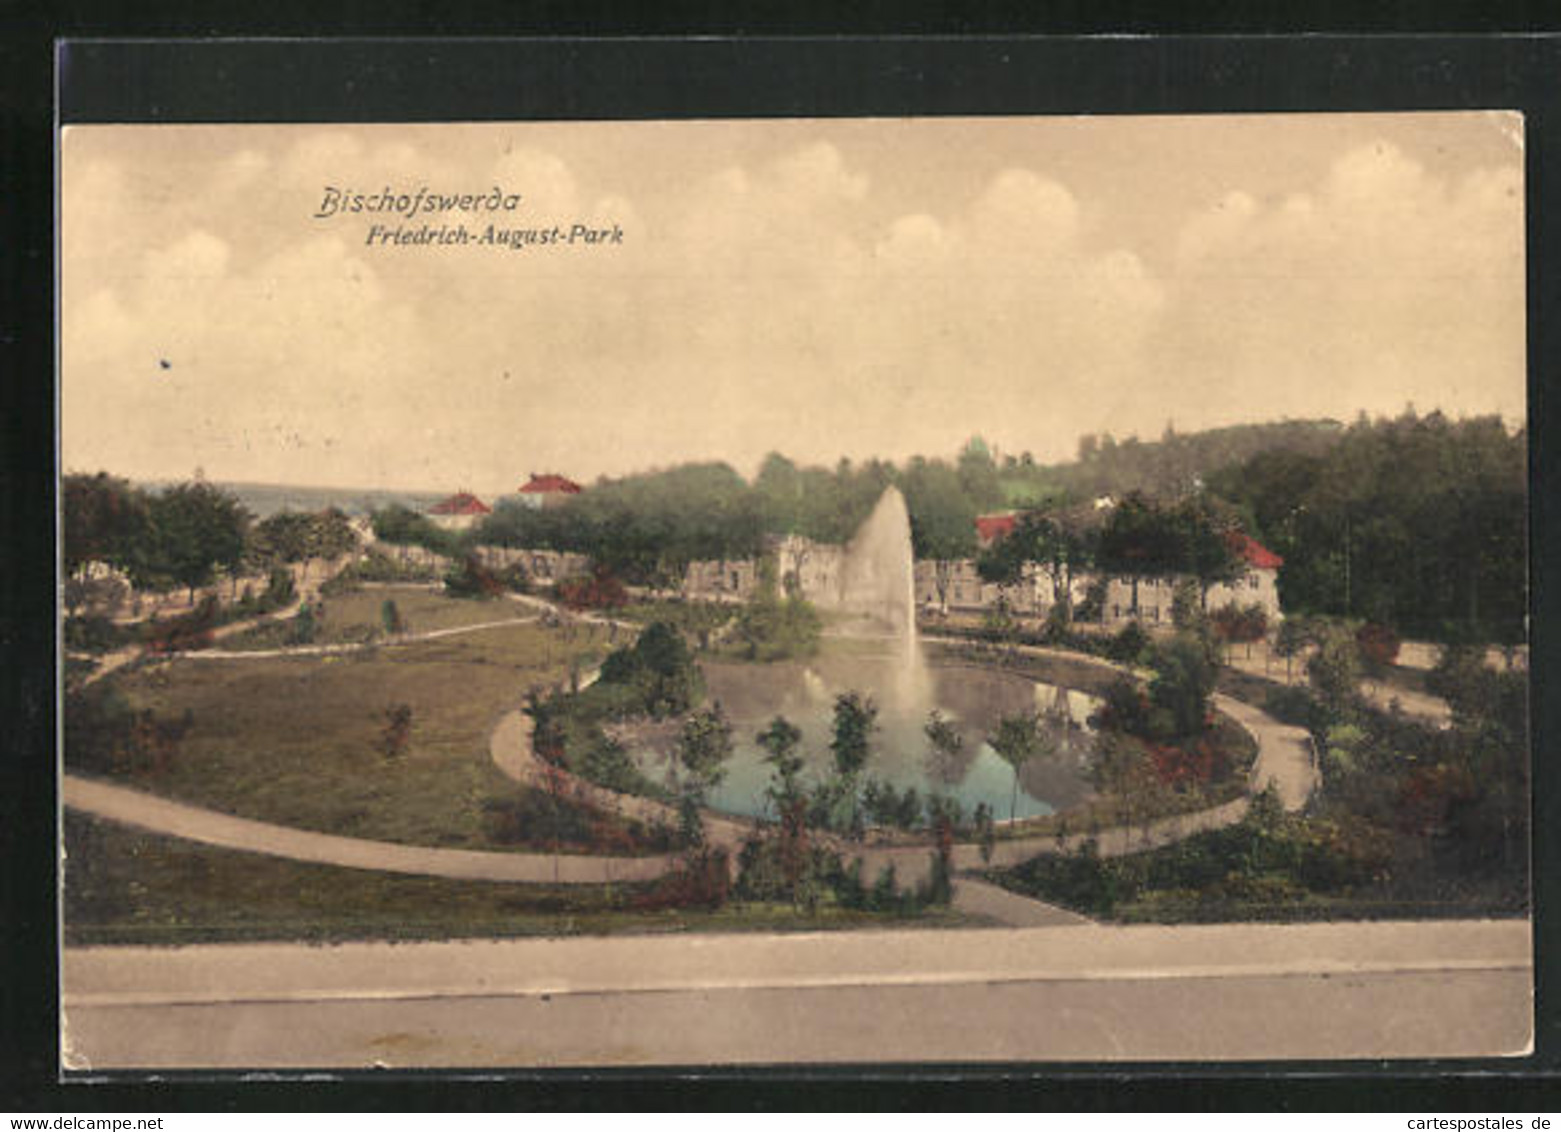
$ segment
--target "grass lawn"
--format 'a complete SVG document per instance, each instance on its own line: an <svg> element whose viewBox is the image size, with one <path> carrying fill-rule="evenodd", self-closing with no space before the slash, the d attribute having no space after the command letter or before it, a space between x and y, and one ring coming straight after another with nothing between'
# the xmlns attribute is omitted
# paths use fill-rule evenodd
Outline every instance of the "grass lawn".
<svg viewBox="0 0 1561 1132"><path fill-rule="evenodd" d="M887 926L965 926L976 922L944 908L908 918L828 907L811 916L784 905L734 904L713 911L642 907L649 886L544 886L410 877L308 864L192 844L67 812L65 823L67 857L64 903L65 941L72 946L111 944L169 945L270 940L336 941L374 939L402 940L636 933L814 930Z"/></svg>
<svg viewBox="0 0 1561 1132"><path fill-rule="evenodd" d="M407 633L418 634L471 625L535 616L534 609L502 598L488 601L453 598L434 590L366 586L360 590L324 598L324 618L318 620L313 644L361 643L383 636L382 608L385 601L394 600ZM269 623L218 641L214 647L227 651L245 651L278 648L293 644L291 621Z"/></svg>
<svg viewBox="0 0 1561 1132"><path fill-rule="evenodd" d="M606 630L584 627L552 629L533 624L335 657L270 658L227 661L180 659L110 677L111 687L135 710L152 709L160 719L180 719L188 710L191 724L164 771L119 765L66 745L66 764L162 795L246 817L343 835L431 846L499 849L484 830L483 802L513 796L521 790L492 765L488 737L501 714L519 707L529 686L566 680L569 661L601 655ZM402 755L388 758L379 747L388 708L401 703L412 708L410 738Z"/></svg>

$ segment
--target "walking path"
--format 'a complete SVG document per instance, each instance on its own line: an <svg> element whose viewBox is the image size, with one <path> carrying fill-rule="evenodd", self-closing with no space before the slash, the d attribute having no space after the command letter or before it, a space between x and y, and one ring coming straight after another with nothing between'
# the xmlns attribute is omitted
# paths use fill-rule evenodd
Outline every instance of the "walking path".
<svg viewBox="0 0 1561 1132"><path fill-rule="evenodd" d="M209 660L240 660L285 657L297 657L340 654L427 641L493 629L534 623L539 620L539 615L532 615L381 638L369 641L334 644L290 646L272 649L240 651L214 650L200 650L168 654L185 658Z"/></svg>
<svg viewBox="0 0 1561 1132"><path fill-rule="evenodd" d="M535 883L592 884L655 879L667 870L676 859L670 856L614 857L473 851L424 847L330 835L247 819L177 802L143 792L67 773L63 778L63 801L68 807L117 822L210 845L325 865L454 879Z"/></svg>
<svg viewBox="0 0 1561 1132"><path fill-rule="evenodd" d="M953 906L957 911L988 918L1008 927L1048 927L1085 926L1094 923L1090 919L1064 909L1013 893L994 885L967 877L959 877L953 883Z"/></svg>

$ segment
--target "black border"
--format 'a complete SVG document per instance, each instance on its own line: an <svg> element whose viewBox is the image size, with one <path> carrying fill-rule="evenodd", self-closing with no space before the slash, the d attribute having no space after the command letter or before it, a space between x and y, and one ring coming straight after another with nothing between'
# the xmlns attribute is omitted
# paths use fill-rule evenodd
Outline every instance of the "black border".
<svg viewBox="0 0 1561 1132"><path fill-rule="evenodd" d="M50 34L303 34L326 30L327 16L295 6L244 22L176 3L141 21L23 18L13 38L0 22L0 65L27 85L5 100L0 164L0 238L15 299L0 305L1 527L9 554L0 578L7 759L0 796L0 913L7 961L0 979L0 1108L76 1111L437 1109L779 1108L1392 1109L1411 1111L1535 1108L1560 1098L1561 1020L1556 1011L1557 879L1544 863L1561 860L1561 777L1546 755L1558 730L1548 595L1557 566L1546 533L1554 528L1558 474L1543 442L1557 431L1546 394L1561 353L1561 336L1542 321L1560 297L1561 217L1543 206L1561 177L1561 38L1461 36L1056 39L968 34L1014 27L1014 14L895 13L887 3L813 25L811 38L751 39L753 31L797 30L782 17L669 7L606 25L653 38L555 38L546 40L76 41L62 51L62 121L444 120L1108 112L1179 112L1519 108L1527 120L1535 792L1536 978L1541 1013L1534 1058L1507 1061L1189 1066L906 1067L531 1074L352 1076L338 1082L245 1084L214 1074L164 1075L165 1085L118 1078L102 1085L56 1084L54 909L52 135ZM600 12L543 5L526 13L525 31L601 32ZM1050 30L1167 31L1166 19L1150 7L1106 30L1067 12ZM1480 30L1535 27L1534 15L1471 5L1463 21ZM1405 30L1403 11L1379 5L1374 16L1333 21L1338 28ZM1275 31L1273 16L1225 11L1228 31ZM399 29L447 34L442 17L421 12ZM841 31L917 31L914 37L838 38ZM727 34L714 40L662 37L696 30ZM461 29L500 31L502 17Z"/></svg>

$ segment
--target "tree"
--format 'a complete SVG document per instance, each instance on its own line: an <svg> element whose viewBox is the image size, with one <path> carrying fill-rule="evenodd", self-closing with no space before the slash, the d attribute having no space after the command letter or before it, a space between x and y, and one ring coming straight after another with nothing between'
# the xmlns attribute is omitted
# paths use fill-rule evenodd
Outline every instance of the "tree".
<svg viewBox="0 0 1561 1132"><path fill-rule="evenodd" d="M383 631L390 636L398 636L406 631L406 626L397 604L393 599L387 598L382 603L380 612Z"/></svg>
<svg viewBox="0 0 1561 1132"><path fill-rule="evenodd" d="M765 730L758 733L754 739L765 752L765 760L773 769L772 783L767 790L767 796L779 816L785 817L802 798L803 793L799 778L805 760L795 752L802 739L802 731L778 714Z"/></svg>
<svg viewBox="0 0 1561 1132"><path fill-rule="evenodd" d="M1202 733L1208 724L1209 702L1217 681L1217 673L1204 643L1189 634L1178 634L1156 647L1152 661L1155 672L1149 686L1149 699L1154 708L1160 709L1170 721L1171 734L1151 736L1158 739L1184 738Z"/></svg>
<svg viewBox="0 0 1561 1132"><path fill-rule="evenodd" d="M978 560L978 570L983 580L1005 586L1020 583L1029 565L1039 566L1051 583L1053 609L1061 611L1060 619L1064 625L1072 619L1071 603L1072 581L1074 573L1087 567L1091 557L1091 538L1079 524L1065 517L1030 513L1020 517L1013 530L993 543Z"/></svg>
<svg viewBox="0 0 1561 1132"><path fill-rule="evenodd" d="M309 543L310 556L332 560L355 551L359 545L359 537L345 514L334 506L312 516Z"/></svg>
<svg viewBox="0 0 1561 1132"><path fill-rule="evenodd" d="M767 555L759 560L757 587L738 615L735 630L736 636L745 645L748 659L765 661L811 655L816 649L823 624L812 604L795 591L784 598L779 595L776 579L777 568L774 557Z"/></svg>
<svg viewBox="0 0 1561 1132"><path fill-rule="evenodd" d="M164 490L150 501L144 535L129 567L135 584L156 586L170 582L188 587L192 606L196 587L210 584L218 568L236 570L244 557L250 514L236 498L204 482L181 484Z"/></svg>
<svg viewBox="0 0 1561 1132"><path fill-rule="evenodd" d="M676 754L679 769L680 821L686 842L695 848L704 844L703 820L700 812L710 791L724 779L726 764L733 752L732 727L718 704L692 713L683 725Z"/></svg>
<svg viewBox="0 0 1561 1132"><path fill-rule="evenodd" d="M1177 572L1184 559L1178 525L1174 517L1136 491L1123 499L1111 512L1101 533L1098 556L1100 565L1106 572L1129 578L1131 586L1131 613L1137 617L1139 581L1149 577L1165 577Z"/></svg>
<svg viewBox="0 0 1561 1132"><path fill-rule="evenodd" d="M1217 583L1228 583L1241 576L1245 569L1245 561L1238 549L1240 532L1234 515L1202 491L1184 499L1172 509L1168 518L1180 543L1180 570L1197 581L1200 608L1206 608L1208 588Z"/></svg>
<svg viewBox="0 0 1561 1132"><path fill-rule="evenodd" d="M1044 753L1051 753L1055 745L1042 724L1039 712L1032 710L1000 717L995 733L988 736L988 743L1010 766L1014 774L1011 801L1010 821L1016 817L1020 771L1030 760Z"/></svg>
<svg viewBox="0 0 1561 1132"><path fill-rule="evenodd" d="M918 459L913 461L901 479L911 526L913 552L917 558L934 563L934 581L940 607L946 610L954 562L972 556L976 550L975 521L979 508L969 495L959 473L940 462L930 462Z"/></svg>
<svg viewBox="0 0 1561 1132"><path fill-rule="evenodd" d="M1316 650L1307 662L1308 678L1319 699L1335 719L1347 715L1358 701L1358 687L1361 675L1359 648L1353 634L1346 626L1336 623L1320 625L1315 632Z"/></svg>
<svg viewBox="0 0 1561 1132"><path fill-rule="evenodd" d="M1282 620L1275 636L1274 651L1286 660L1286 684L1292 682L1294 657L1300 654L1309 642L1309 630L1306 622L1300 616L1292 616Z"/></svg>
<svg viewBox="0 0 1561 1132"><path fill-rule="evenodd" d="M148 501L146 495L124 479L100 472L94 475L68 474L61 482L63 563L67 575L80 576L90 563L101 561L122 569L130 564L148 521Z"/></svg>
<svg viewBox="0 0 1561 1132"><path fill-rule="evenodd" d="M939 709L932 709L923 730L929 742L928 776L937 782L947 785L951 785L961 780L967 772L970 760L966 758L964 738L952 721L943 716Z"/></svg>
<svg viewBox="0 0 1561 1132"><path fill-rule="evenodd" d="M872 736L877 726L878 708L870 698L853 691L837 695L834 709L831 749L839 779L848 796L850 826L853 832L861 832L861 813L857 787L861 773L870 759Z"/></svg>

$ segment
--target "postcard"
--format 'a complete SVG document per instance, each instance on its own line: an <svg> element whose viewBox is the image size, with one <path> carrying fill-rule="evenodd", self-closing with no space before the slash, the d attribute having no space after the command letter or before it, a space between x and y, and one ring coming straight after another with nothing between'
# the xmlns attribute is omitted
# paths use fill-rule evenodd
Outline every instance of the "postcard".
<svg viewBox="0 0 1561 1132"><path fill-rule="evenodd" d="M1521 1056L1532 1048L1524 121L1516 112L764 118L361 124L68 124L60 135L62 1066L68 1072L1247 1061Z"/></svg>

